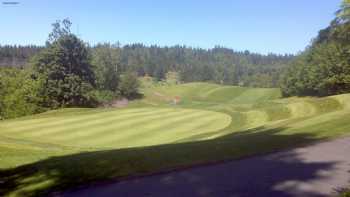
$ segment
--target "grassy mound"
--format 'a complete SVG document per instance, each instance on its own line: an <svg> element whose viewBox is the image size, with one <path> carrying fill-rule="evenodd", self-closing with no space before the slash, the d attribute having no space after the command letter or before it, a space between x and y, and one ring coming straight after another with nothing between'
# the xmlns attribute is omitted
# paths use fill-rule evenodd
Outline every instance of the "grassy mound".
<svg viewBox="0 0 350 197"><path fill-rule="evenodd" d="M193 83L177 85L164 85L145 83L143 89L144 99L132 102L128 107L121 109L64 109L27 117L0 122L0 195L25 196L33 196L46 193L53 190L61 190L92 182L150 173L212 162L227 160L289 148L324 139L350 134L350 94L319 98L290 98L282 99L278 89L266 89L226 86L204 83ZM174 101L177 96L181 99L175 106Z"/></svg>

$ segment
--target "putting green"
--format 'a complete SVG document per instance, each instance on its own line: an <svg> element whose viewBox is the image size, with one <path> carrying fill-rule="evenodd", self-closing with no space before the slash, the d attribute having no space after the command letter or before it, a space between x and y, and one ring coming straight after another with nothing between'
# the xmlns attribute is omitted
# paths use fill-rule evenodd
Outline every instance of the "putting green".
<svg viewBox="0 0 350 197"><path fill-rule="evenodd" d="M231 122L231 116L224 113L210 111L190 109L166 108L133 108L131 109L111 109L113 110L95 109L69 109L69 114L65 110L52 113L47 113L39 116L34 119L30 118L18 119L7 121L0 123L1 135L12 138L27 140L34 142L43 142L69 146L90 147L98 148L107 147L119 148L145 146L160 144L171 143L197 135L218 131L228 126Z"/></svg>

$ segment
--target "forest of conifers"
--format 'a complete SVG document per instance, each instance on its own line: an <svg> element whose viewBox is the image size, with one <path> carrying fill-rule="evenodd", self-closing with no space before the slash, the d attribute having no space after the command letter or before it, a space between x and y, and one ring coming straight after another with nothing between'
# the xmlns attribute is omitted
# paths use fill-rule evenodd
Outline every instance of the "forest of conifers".
<svg viewBox="0 0 350 197"><path fill-rule="evenodd" d="M137 72L139 76L149 75L158 80L164 79L167 72L172 71L178 72L183 82L202 81L207 81L232 85L238 85L258 87L278 87L278 80L282 71L294 57L292 54L281 55L273 54L263 55L246 51L242 52L238 52L222 47L216 47L212 49L208 49L192 48L184 46L163 47L155 46L146 46L142 44L133 44L122 46L115 44L104 43L92 47L88 47L92 54L100 50L109 50L114 58L113 62L121 72L128 70ZM24 67L30 58L39 52L44 47L36 46L0 46L0 66Z"/></svg>

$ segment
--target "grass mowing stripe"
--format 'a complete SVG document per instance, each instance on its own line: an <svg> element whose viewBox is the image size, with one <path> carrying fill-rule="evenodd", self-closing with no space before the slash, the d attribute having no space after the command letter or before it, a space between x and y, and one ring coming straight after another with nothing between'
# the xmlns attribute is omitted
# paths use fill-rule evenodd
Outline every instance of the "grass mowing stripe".
<svg viewBox="0 0 350 197"><path fill-rule="evenodd" d="M222 86L215 85L213 86L203 86L198 93L198 96L201 98L207 98L210 93L221 87Z"/></svg>
<svg viewBox="0 0 350 197"><path fill-rule="evenodd" d="M62 122L54 127L51 125L47 126L45 125L28 130L24 131L19 130L19 131L16 131L8 132L8 134L13 135L15 134L21 136L26 137L33 137L51 135L55 135L55 134L67 129L68 128L74 129L82 127L82 123L86 127L95 123L96 122L100 123L102 119L103 120L106 121L112 119L112 121L116 120L117 119L126 119L130 117L135 116L141 116L149 114L154 112L148 112L144 111L141 113L137 113L137 115L134 112L130 113L123 113L119 116L116 117L111 114L102 113L90 119L91 118L85 118L75 119L71 122L66 124L62 124Z"/></svg>
<svg viewBox="0 0 350 197"><path fill-rule="evenodd" d="M348 116L350 115L350 111L346 110L341 110L343 111L337 111L319 115L315 116L312 116L306 119L304 119L292 124L289 125L294 128L305 127L319 124L321 122L326 122L326 121L338 119L339 117Z"/></svg>
<svg viewBox="0 0 350 197"><path fill-rule="evenodd" d="M32 124L30 127L29 125L19 126L16 124L7 125L7 127L0 124L10 132L13 131L14 133L19 132L31 131L35 130L44 129L48 128L65 124L65 125L76 122L80 123L79 122L92 120L100 118L108 117L114 114L118 114L118 115L126 113L138 113L142 113L142 111L137 112L137 111L134 112L134 110L129 112L124 110L119 111L117 110L112 110L114 111L96 113L87 115L74 117L58 118L53 117L48 122L37 124ZM146 109L145 112L149 112ZM15 131L12 130L14 129ZM24 130L21 129L26 129Z"/></svg>
<svg viewBox="0 0 350 197"><path fill-rule="evenodd" d="M200 93L200 97L206 98L210 96L212 94L220 90L229 88L230 87L225 87L219 86L214 88L213 88L209 90L208 90L205 92L201 94Z"/></svg>
<svg viewBox="0 0 350 197"><path fill-rule="evenodd" d="M207 96L208 99L211 100L219 101L224 102L230 102L235 99L239 97L242 94L247 91L247 88L240 87L236 87L224 86L225 87L218 88L214 91L209 93Z"/></svg>
<svg viewBox="0 0 350 197"><path fill-rule="evenodd" d="M335 99L343 108L344 109L350 110L350 101L349 103L350 98L350 94L343 94L341 95L332 96L329 98Z"/></svg>
<svg viewBox="0 0 350 197"><path fill-rule="evenodd" d="M290 103L286 105L290 112L291 116L291 118L296 118L310 116L315 115L317 110L315 108L313 105L305 101L300 101L298 102Z"/></svg>
<svg viewBox="0 0 350 197"><path fill-rule="evenodd" d="M205 116L196 118L191 121L187 121L180 125L177 129L178 130L174 130L171 126L169 131L168 129L167 132L169 132L169 137L173 137L180 134L184 132L189 132L194 134L197 133L204 133L209 132L218 131L229 126L232 120L230 116L222 113L220 116L216 115L210 116ZM188 122L189 122L191 126L190 128Z"/></svg>
<svg viewBox="0 0 350 197"><path fill-rule="evenodd" d="M177 116L184 113L183 111L175 112L168 113L168 116L163 114L158 111L159 114L151 116L147 116L139 118L133 117L134 119L121 122L115 122L115 124L103 124L98 126L94 126L94 128L83 131L79 133L75 132L71 132L71 133L76 139L78 137L79 139L86 140L92 138L96 139L100 136L104 136L108 137L108 134L110 134L118 130L119 134L129 130L130 127L134 127L140 125L140 126L145 124L144 123L150 122L154 120L156 120L160 118L170 118L174 116ZM66 135L64 135L65 140L68 140L71 138Z"/></svg>
<svg viewBox="0 0 350 197"><path fill-rule="evenodd" d="M53 117L46 118L45 121L43 121L35 123L24 123L20 122L17 124L16 125L12 124L1 124L4 125L8 128L6 129L13 129L12 127L19 132L22 132L21 128L22 129L30 130L35 129L40 129L40 127L49 127L71 122L75 121L79 121L82 119L89 119L98 118L98 115L92 113L87 115L82 116L68 117L55 117L54 115L50 115ZM111 110L109 113L103 112L103 113L107 115L111 113Z"/></svg>
<svg viewBox="0 0 350 197"><path fill-rule="evenodd" d="M245 116L245 128L252 128L260 126L268 122L268 114L264 111L256 110L253 110L243 113Z"/></svg>
<svg viewBox="0 0 350 197"><path fill-rule="evenodd" d="M278 96L275 89L259 88L249 88L237 97L236 97L230 102L233 103L239 104L248 103L255 103L258 101L260 102L272 99L273 98L278 97ZM275 94L277 95L274 95Z"/></svg>
<svg viewBox="0 0 350 197"><path fill-rule="evenodd" d="M146 137L147 136L134 136L141 140L145 144L149 144L155 141L161 141L165 143L172 143L184 138L185 137L189 137L203 133L206 133L220 130L227 127L231 122L231 116L224 114L219 115L219 118L217 114L211 116L207 114L200 115L202 116L193 117L193 119L186 121L181 121L171 122L170 124L164 125L156 130ZM133 138L125 139L126 140L130 140ZM215 123L212 122L215 121Z"/></svg>
<svg viewBox="0 0 350 197"><path fill-rule="evenodd" d="M53 124L57 124L57 120L62 121L68 121L66 122L61 122L64 123L68 123L71 121L86 119L100 118L102 113L105 116L107 116L115 114L134 113L142 113L142 110L136 109L121 109L123 110L117 109L107 110L103 109L95 110L92 109L89 113L85 112L84 115L76 116L66 116L62 117L60 116L56 116L56 112L55 114L48 114L51 116L49 121L42 122L38 125ZM30 128L30 125L36 125L38 124L30 124L28 125L22 125L26 128ZM51 119L56 120L56 123L52 123ZM19 127L16 123L16 128L22 128L20 127ZM143 111L148 111L147 109L143 109ZM18 123L21 124L21 123L22 122Z"/></svg>
<svg viewBox="0 0 350 197"><path fill-rule="evenodd" d="M163 111L164 112L169 111L169 109L162 109L157 112L155 111L151 111L140 113L134 114L136 113L131 113L113 116L111 116L106 118L102 117L98 118L98 117L88 122L75 122L74 124L70 124L60 125L59 127L53 128L49 127L44 129L45 130L42 129L39 131L34 132L31 136L40 137L47 136L51 137L62 136L64 132L67 135L74 135L74 134L77 130L80 131L84 129L88 130L93 127L105 127L107 123L108 124L118 121L124 121L130 119L128 118L141 117L156 114Z"/></svg>
<svg viewBox="0 0 350 197"><path fill-rule="evenodd" d="M6 120L3 121L3 124L11 124L15 121L18 126L32 125L30 124L43 123L46 119L57 118L65 118L74 116L74 117L86 115L93 114L96 112L104 112L113 111L110 109L105 109L99 108L95 109L87 108L80 108L72 110L69 108L63 108L65 109L56 110L34 115L28 116L22 118ZM71 113L67 113L67 111L72 111Z"/></svg>
<svg viewBox="0 0 350 197"><path fill-rule="evenodd" d="M147 125L143 125L142 127L138 128L134 128L132 132L131 131L124 135L120 138L117 137L110 141L121 143L130 141L130 139L139 139L143 140L142 137L149 138L152 136L161 134L161 132L164 132L169 126L173 126L174 129L177 130L179 125L186 119L198 118L209 115L207 113L203 114L203 112L193 112L188 114L177 117L169 119L169 118L163 121L157 121L156 123L160 122L158 123L160 124L156 124L153 122ZM110 142L108 139L106 143ZM155 140L155 142L160 142L157 140ZM105 136L103 139L107 139ZM136 140L131 140L134 141Z"/></svg>
<svg viewBox="0 0 350 197"><path fill-rule="evenodd" d="M128 135L137 132L145 132L145 128L147 128L147 125L154 125L156 121L157 122L160 122L159 118L164 119L164 118L169 119L173 119L173 117L176 117L180 115L184 116L188 116L185 114L193 114L194 112L190 111L186 111L186 112L181 111L179 112L175 112L165 115L164 114L156 116L144 118L142 121L134 122L135 123L129 122L127 122L121 125L122 124L114 125L110 125L107 127L103 127L103 129L98 131L99 132L94 132L96 129L92 131L88 132L92 134L90 134L85 136L80 136L79 139L84 141L91 140L94 142L98 142L97 144L102 144L106 143L106 139L111 139L115 140L125 135ZM103 143L101 143L98 141L103 141ZM201 112L197 112L195 113L200 113ZM86 134L85 132L84 135Z"/></svg>

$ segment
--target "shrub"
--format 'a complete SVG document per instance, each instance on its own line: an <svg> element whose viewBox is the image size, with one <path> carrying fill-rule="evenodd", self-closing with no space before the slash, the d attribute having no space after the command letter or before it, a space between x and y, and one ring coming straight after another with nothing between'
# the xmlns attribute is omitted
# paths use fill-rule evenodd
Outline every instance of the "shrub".
<svg viewBox="0 0 350 197"><path fill-rule="evenodd" d="M114 99L118 97L118 94L112 91L104 90L95 90L90 92L90 96L95 100L97 105L100 104L104 104L111 103Z"/></svg>
<svg viewBox="0 0 350 197"><path fill-rule="evenodd" d="M40 112L45 111L45 108L41 107L40 103L43 101L39 94L39 90L42 84L42 80L35 80L31 77L31 73L27 70L21 70L13 68L11 69L4 69L0 70L0 119L11 118L27 115Z"/></svg>
<svg viewBox="0 0 350 197"><path fill-rule="evenodd" d="M139 92L140 82L136 74L131 72L126 72L126 73L122 75L121 80L119 87L120 92L121 96L125 97L129 99L134 99L140 97L141 95Z"/></svg>

